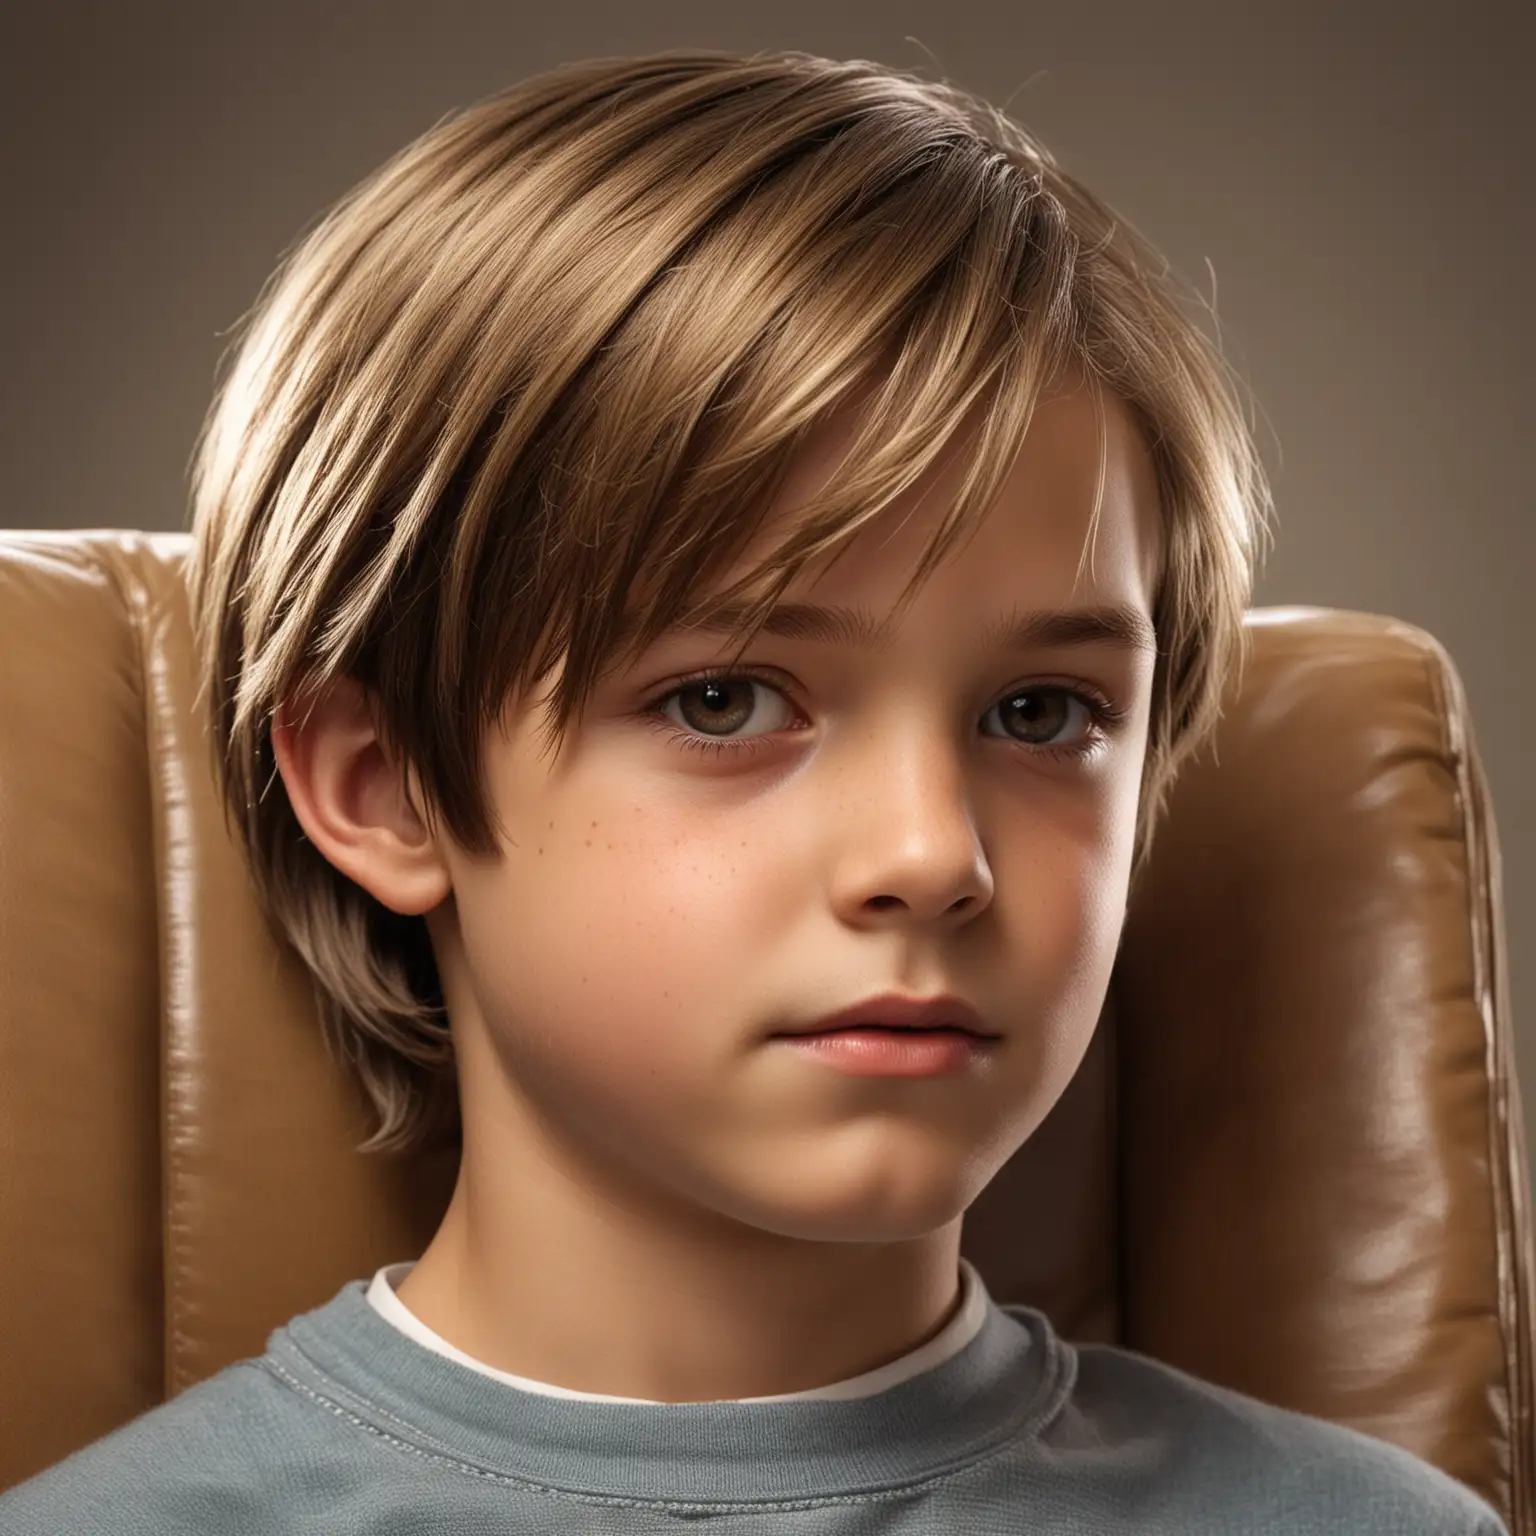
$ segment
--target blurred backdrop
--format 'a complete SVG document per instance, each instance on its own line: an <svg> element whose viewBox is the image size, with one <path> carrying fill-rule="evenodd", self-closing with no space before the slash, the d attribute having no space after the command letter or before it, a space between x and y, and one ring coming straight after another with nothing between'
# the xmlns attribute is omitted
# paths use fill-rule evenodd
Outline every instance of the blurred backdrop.
<svg viewBox="0 0 1536 1536"><path fill-rule="evenodd" d="M1445 644L1464 678L1501 832L1513 996L1528 1124L1535 1120L1536 1021L1521 1010L1536 973L1536 593L1529 420L1536 317L1531 275L1536 118L1525 72L1536 40L1531 4L1241 0L945 0L941 3L675 0L569 0L550 8L520 0L116 3L7 4L0 19L0 175L3 179L3 526L183 528L188 460L226 338L291 240L344 190L447 112L559 61L676 46L795 49L879 61L946 77L1006 107L1159 247L1215 307L1223 348L1252 385L1278 504L1275 544L1255 601L1320 604L1390 614L1426 628Z"/></svg>

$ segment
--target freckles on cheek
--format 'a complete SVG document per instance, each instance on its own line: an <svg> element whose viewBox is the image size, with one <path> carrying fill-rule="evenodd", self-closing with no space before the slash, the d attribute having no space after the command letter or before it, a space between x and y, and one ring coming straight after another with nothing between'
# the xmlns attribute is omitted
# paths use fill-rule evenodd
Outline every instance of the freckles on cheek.
<svg viewBox="0 0 1536 1536"><path fill-rule="evenodd" d="M641 811L619 819L632 823L622 832L590 826L556 854L558 899L541 904L543 936L530 959L550 976L553 1007L593 1023L622 1020L622 1031L609 1038L625 1056L641 1047L662 1055L679 1037L678 1020L729 1008L753 935L753 883L742 837L725 821L700 817L672 818Z"/></svg>

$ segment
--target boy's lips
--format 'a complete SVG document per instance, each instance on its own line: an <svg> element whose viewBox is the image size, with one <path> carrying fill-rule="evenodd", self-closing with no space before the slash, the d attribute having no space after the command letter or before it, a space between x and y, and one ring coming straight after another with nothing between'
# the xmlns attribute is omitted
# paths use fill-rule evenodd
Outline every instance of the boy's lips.
<svg viewBox="0 0 1536 1536"><path fill-rule="evenodd" d="M916 998L893 994L885 994L864 1001L801 1027L778 1032L772 1038L793 1037L831 1033L860 1028L922 1031L941 1029L957 1030L976 1039L993 1040L1002 1038L995 1032L988 1030L980 1015L972 1006L952 994L928 998Z"/></svg>

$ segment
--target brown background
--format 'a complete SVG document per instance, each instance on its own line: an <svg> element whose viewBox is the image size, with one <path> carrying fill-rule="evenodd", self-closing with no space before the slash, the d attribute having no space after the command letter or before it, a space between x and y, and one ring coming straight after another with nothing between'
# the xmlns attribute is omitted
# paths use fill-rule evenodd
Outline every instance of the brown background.
<svg viewBox="0 0 1536 1536"><path fill-rule="evenodd" d="M1520 1014L1536 945L1536 826L1532 460L1527 448L1536 324L1531 251L1536 122L1527 72L1536 39L1536 5L1147 0L946 0L930 5L781 0L754 3L421 3L15 4L0 16L0 191L3 195L3 527L185 526L187 464L224 338L292 238L356 180L448 111L556 62L671 46L788 47L927 70L1004 104L1167 254L1216 306L1225 350L1253 385L1278 502L1277 539L1255 601L1323 604L1392 614L1424 627L1445 643L1464 676L1502 832L1512 988L1524 1083L1536 1083L1536 1024Z"/></svg>

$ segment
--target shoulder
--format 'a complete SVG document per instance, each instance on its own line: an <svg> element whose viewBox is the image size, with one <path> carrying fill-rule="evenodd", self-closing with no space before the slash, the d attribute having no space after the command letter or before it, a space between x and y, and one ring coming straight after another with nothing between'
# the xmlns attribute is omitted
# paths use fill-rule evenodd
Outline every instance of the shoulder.
<svg viewBox="0 0 1536 1536"><path fill-rule="evenodd" d="M256 1360L239 1361L0 1494L0 1536L188 1536L261 1535L282 1530L283 1495L293 1452L313 1430L312 1418L299 1399Z"/></svg>
<svg viewBox="0 0 1536 1536"><path fill-rule="evenodd" d="M1071 1404L1103 1433L1127 1439L1165 1440L1165 1485L1187 1501L1190 1515L1264 1516L1277 1529L1299 1532L1348 1532L1356 1536L1506 1536L1506 1529L1491 1506L1466 1486L1407 1450L1353 1429L1274 1405L1201 1379L1137 1352L1108 1345L1073 1345L1079 1363Z"/></svg>

